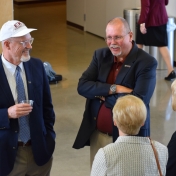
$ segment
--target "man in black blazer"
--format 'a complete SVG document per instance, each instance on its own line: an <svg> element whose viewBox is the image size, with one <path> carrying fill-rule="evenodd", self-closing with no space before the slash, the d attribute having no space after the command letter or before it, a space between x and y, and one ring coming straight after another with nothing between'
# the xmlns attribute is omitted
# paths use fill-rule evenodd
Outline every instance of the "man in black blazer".
<svg viewBox="0 0 176 176"><path fill-rule="evenodd" d="M0 57L0 176L12 176L16 175L20 176L29 175L29 176L36 175L49 176L52 164L52 156L55 146L55 133L53 128L55 120L55 116L52 103L49 85L42 62L38 59L30 57L30 51L32 47L33 38L31 37L30 32L37 29L29 29L20 21L13 20L5 23L2 27L0 33L0 40L2 43L2 54ZM28 104L22 104L17 100L18 94L16 87L16 83L15 79L17 66L20 67L20 73L24 86L26 99L33 100L34 102L32 107ZM28 142L23 142L19 135L19 131L21 130L21 125L18 124L22 116L27 116L29 123L25 124L29 126L30 130L30 136Z"/></svg>
<svg viewBox="0 0 176 176"><path fill-rule="evenodd" d="M118 136L118 132L114 127L112 117L112 109L115 103L118 98L127 94L132 94L142 99L146 106L147 110L147 118L145 123L138 135L141 136L150 136L150 114L149 103L155 88L156 80L156 71L157 63L156 59L137 47L135 43L132 39L133 34L130 30L129 26L125 19L118 17L113 19L107 24L106 31L106 37L105 39L108 47L96 50L89 66L85 72L84 72L79 80L78 87L78 93L86 98L86 105L83 120L74 143L73 148L78 149L82 148L87 145L90 145L91 161L92 162L98 149L116 140Z"/></svg>

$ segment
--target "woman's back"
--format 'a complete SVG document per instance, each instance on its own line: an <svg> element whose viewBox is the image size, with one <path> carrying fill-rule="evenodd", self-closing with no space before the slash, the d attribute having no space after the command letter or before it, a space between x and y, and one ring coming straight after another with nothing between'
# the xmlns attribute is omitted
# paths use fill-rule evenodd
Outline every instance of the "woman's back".
<svg viewBox="0 0 176 176"><path fill-rule="evenodd" d="M158 176L159 174L154 154L153 150L151 146L149 138L145 137L129 136L120 136L116 141L115 143L110 144L103 148L99 150L96 156L98 158L99 162L93 164L93 168L91 169L95 172L90 174L93 176L104 176L102 175L116 176ZM166 167L168 156L168 152L167 147L158 142L154 141L154 145L158 153L159 159L160 164L163 175L165 175L166 171ZM101 168L99 163L101 159L101 164Z"/></svg>

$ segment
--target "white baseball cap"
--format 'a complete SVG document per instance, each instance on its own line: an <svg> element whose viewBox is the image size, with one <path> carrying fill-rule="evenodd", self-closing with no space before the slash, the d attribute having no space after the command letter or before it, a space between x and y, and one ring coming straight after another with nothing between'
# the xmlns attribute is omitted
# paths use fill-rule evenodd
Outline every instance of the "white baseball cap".
<svg viewBox="0 0 176 176"><path fill-rule="evenodd" d="M19 21L15 20L10 20L12 21L6 21L8 22L4 23L0 31L0 41L2 41L12 37L18 37L23 36L31 32L32 31L33 31L38 29L28 28L26 27L25 24Z"/></svg>

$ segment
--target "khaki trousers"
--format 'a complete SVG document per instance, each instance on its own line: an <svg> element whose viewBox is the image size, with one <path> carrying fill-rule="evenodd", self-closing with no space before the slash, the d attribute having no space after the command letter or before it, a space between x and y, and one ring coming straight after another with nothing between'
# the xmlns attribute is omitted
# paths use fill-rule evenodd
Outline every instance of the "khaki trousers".
<svg viewBox="0 0 176 176"><path fill-rule="evenodd" d="M45 165L41 166L39 166L35 163L32 151L31 146L27 146L23 147L24 146L19 146L18 149L16 158L13 170L11 172L8 176L50 176L50 172L52 164L52 162L53 158L50 159Z"/></svg>
<svg viewBox="0 0 176 176"><path fill-rule="evenodd" d="M95 130L93 134L91 135L90 142L90 165L92 168L93 161L95 156L99 149L104 147L109 144L113 142L113 140L112 136L107 136L109 135L99 132L101 131Z"/></svg>

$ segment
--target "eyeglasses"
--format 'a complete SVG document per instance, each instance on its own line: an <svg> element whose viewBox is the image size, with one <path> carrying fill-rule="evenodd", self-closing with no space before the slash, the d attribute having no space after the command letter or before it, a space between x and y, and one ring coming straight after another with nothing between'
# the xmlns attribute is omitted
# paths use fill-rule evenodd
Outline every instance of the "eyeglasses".
<svg viewBox="0 0 176 176"><path fill-rule="evenodd" d="M115 42L120 41L127 35L131 32L128 32L126 35L122 36L118 36L110 37L112 36L106 37L105 38L106 43L107 42L111 42L113 39Z"/></svg>
<svg viewBox="0 0 176 176"><path fill-rule="evenodd" d="M18 42L24 46L27 46L29 43L31 46L34 40L34 38L31 38L30 40Z"/></svg>
<svg viewBox="0 0 176 176"><path fill-rule="evenodd" d="M19 42L21 41L10 40L10 42L13 41L20 43L22 45L24 46L22 47L26 47L29 43L31 46L34 40L34 38L32 38L29 40L23 41Z"/></svg>

